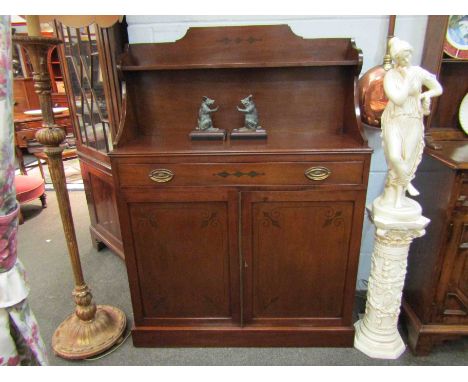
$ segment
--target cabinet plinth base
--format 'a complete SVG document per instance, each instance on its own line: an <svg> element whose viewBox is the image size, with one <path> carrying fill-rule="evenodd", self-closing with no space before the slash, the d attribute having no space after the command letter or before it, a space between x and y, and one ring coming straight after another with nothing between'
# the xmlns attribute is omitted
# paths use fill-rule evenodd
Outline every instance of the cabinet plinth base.
<svg viewBox="0 0 468 382"><path fill-rule="evenodd" d="M426 356L430 354L433 346L443 341L458 339L463 336L468 336L468 325L459 325L429 324L423 324L411 307L405 300L403 300L402 307L402 319L408 331L408 345L412 353L416 356Z"/></svg>
<svg viewBox="0 0 468 382"><path fill-rule="evenodd" d="M137 347L353 347L354 329L351 325L341 327L292 327L278 328L250 327L239 328L235 327L212 328L162 327L133 327L132 332L133 345Z"/></svg>

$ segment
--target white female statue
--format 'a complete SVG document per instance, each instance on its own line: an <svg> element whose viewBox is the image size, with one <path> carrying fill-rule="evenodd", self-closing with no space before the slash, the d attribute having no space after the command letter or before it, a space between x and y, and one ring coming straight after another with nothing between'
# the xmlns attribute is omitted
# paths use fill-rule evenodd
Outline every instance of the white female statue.
<svg viewBox="0 0 468 382"><path fill-rule="evenodd" d="M399 357L405 350L405 345L398 331L398 320L407 265L408 252L413 239L423 236L429 220L422 215L421 207L416 201L406 197L406 190L412 195L419 194L411 183L422 157L424 146L424 133L423 116L429 114L431 98L442 94L442 88L433 74L417 66L411 66L412 47L406 42L394 37L390 42L390 53L395 64L394 68L389 70L384 77L384 89L389 101L381 118L383 144L388 170L384 192L372 203L371 218L376 228L367 295L366 310L363 318L356 323L355 347L371 357L394 359ZM427 88L426 92L421 92L423 85Z"/></svg>
<svg viewBox="0 0 468 382"><path fill-rule="evenodd" d="M416 170L422 158L424 146L424 132L423 117L429 113L431 98L442 94L442 88L435 76L419 66L411 66L411 61L413 48L406 42L395 37L390 40L390 53L395 65L386 74L384 80L384 89L389 101L382 115L381 123L382 127L382 136L384 151L387 163L389 169L384 192L379 201L380 207L395 209L411 207L412 201L405 196L406 190L412 196L419 195L418 191L412 186L411 182L415 175ZM427 91L421 92L422 86L427 87Z"/></svg>

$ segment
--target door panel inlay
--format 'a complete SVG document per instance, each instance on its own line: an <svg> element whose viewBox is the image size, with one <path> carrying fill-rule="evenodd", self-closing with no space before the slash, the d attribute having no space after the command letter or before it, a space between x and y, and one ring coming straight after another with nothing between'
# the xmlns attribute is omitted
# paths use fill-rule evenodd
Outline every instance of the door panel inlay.
<svg viewBox="0 0 468 382"><path fill-rule="evenodd" d="M176 317L180 318L229 317L231 313L230 308L230 295L227 202L155 202L151 203L129 203L136 256L139 269L144 315L150 318L167 318Z"/></svg>
<svg viewBox="0 0 468 382"><path fill-rule="evenodd" d="M261 202L253 203L252 265L253 269L252 293L253 299L252 318L289 318L338 317L342 316L342 302L345 284L353 207L353 202L335 202L332 206L322 202L299 202Z"/></svg>
<svg viewBox="0 0 468 382"><path fill-rule="evenodd" d="M280 216L280 212L277 210L272 210L270 211L263 211L263 223L262 221L263 226L267 227L271 225L272 226L276 227L281 228L281 226L279 222Z"/></svg>

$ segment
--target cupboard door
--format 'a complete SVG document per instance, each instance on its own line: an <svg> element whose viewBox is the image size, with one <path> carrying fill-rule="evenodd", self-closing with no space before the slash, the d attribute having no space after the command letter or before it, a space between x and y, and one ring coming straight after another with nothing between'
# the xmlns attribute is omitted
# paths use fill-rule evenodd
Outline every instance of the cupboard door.
<svg viewBox="0 0 468 382"><path fill-rule="evenodd" d="M359 248L364 207L364 193L355 191L313 191L254 192L242 193L242 251L244 298L243 325L311 325L315 326L352 325L352 306L354 301L355 277L359 253Z"/></svg>
<svg viewBox="0 0 468 382"><path fill-rule="evenodd" d="M131 232L125 232L133 242L130 256L127 262L129 269L130 283L137 283L132 288L136 325L186 325L231 324L239 321L239 279L238 236L238 202L237 193L223 190L211 192L166 190L162 193L153 191L130 192L125 196L129 222Z"/></svg>
<svg viewBox="0 0 468 382"><path fill-rule="evenodd" d="M460 325L468 323L468 216L462 212L455 212L454 216L451 236L446 248L441 273L437 298L436 303L440 308L439 313L435 318L436 321L447 324Z"/></svg>

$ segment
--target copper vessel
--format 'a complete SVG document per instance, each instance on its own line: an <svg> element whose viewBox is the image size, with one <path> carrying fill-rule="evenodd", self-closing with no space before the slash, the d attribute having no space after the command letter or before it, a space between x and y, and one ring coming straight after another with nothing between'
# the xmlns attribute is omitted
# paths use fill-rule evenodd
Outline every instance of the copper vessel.
<svg viewBox="0 0 468 382"><path fill-rule="evenodd" d="M389 28L387 36L387 42L386 53L382 64L369 69L360 79L358 84L359 88L359 100L362 122L366 124L377 128L381 128L381 116L387 104L388 100L385 95L383 84L384 77L387 71L392 68L392 62L389 51L388 42L393 37L395 21L396 16L390 16L389 24Z"/></svg>

